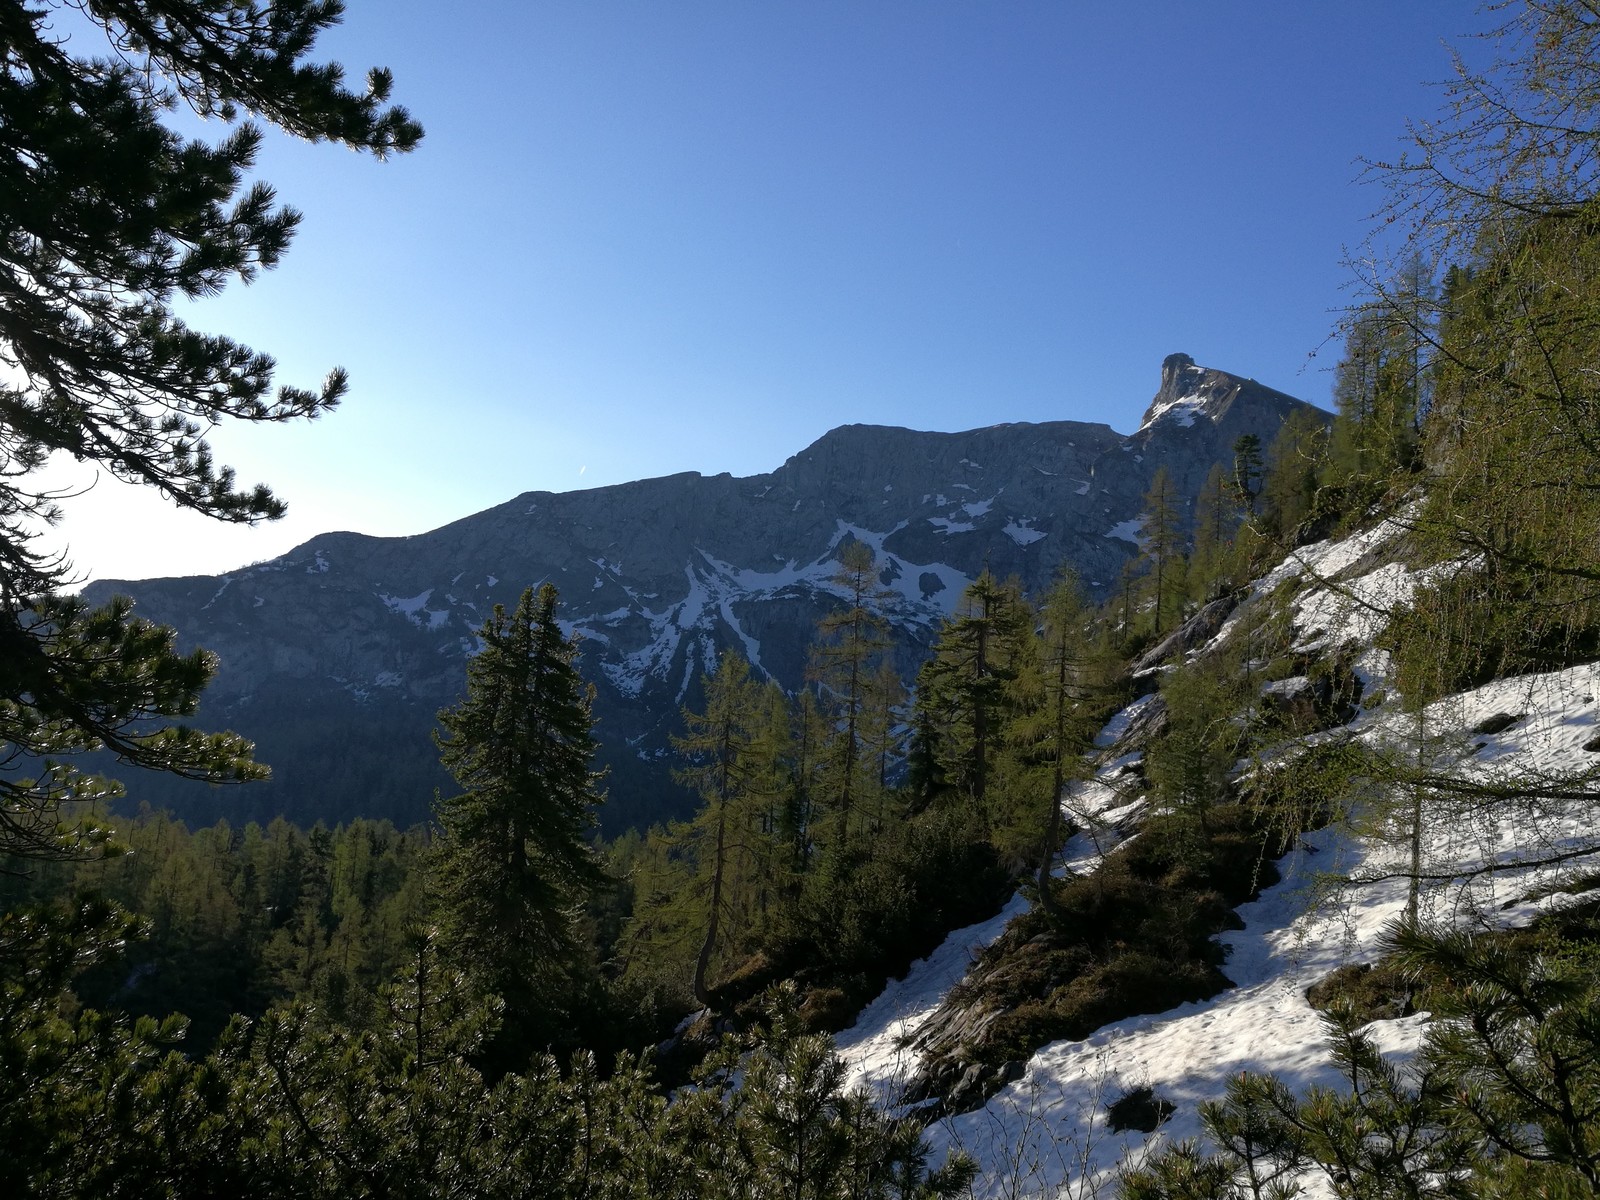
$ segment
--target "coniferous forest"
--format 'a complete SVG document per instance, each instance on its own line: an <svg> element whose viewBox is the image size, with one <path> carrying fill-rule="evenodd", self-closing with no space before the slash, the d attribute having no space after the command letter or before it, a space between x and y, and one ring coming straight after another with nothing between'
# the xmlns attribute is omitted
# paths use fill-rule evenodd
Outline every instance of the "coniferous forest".
<svg viewBox="0 0 1600 1200"><path fill-rule="evenodd" d="M0 212L0 955L0 1194L11 1196L935 1197L998 1193L971 1157L929 1152L928 1123L982 1105L1044 1045L1218 995L1232 985L1219 937L1309 832L1340 824L1392 841L1411 897L1378 962L1335 972L1310 989L1346 1086L1302 1091L1271 1075L1237 1074L1200 1108L1206 1138L1174 1142L1097 1186L1126 1197L1288 1197L1312 1180L1340 1196L1558 1197L1600 1193L1600 842L1580 833L1525 848L1516 865L1549 867L1569 902L1515 928L1438 919L1424 847L1436 812L1546 811L1600 801L1596 772L1451 773L1424 743L1430 704L1486 682L1600 661L1600 11L1585 0L1526 0L1496 9L1495 62L1459 74L1405 156L1366 165L1388 197L1342 325L1333 419L1297 414L1271 440L1243 436L1194 497L1155 474L1136 558L1100 596L1066 573L1043 595L985 572L967 589L914 678L900 676L872 549L847 539L837 554L834 611L813 630L805 686L790 694L731 651L715 665L674 741L679 782L699 799L693 817L601 840L591 696L548 583L484 622L459 704L440 713L432 749L451 779L426 826L184 823L118 805L120 785L83 767L84 755L225 784L260 778L247 733L200 733L186 724L216 663L119 603L87 607L44 538L57 500L40 473L50 454L69 453L219 521L271 520L283 507L266 487L241 488L204 440L219 419L278 422L328 411L345 391L339 371L315 389L276 385L267 355L184 324L178 302L248 280L287 251L298 218L249 174L261 134L246 123L215 144L186 140L162 122L172 102L230 120L238 114L381 158L417 150L424 134L378 69L356 85L314 53L339 4L118 0L83 7L110 32L121 57L89 60L49 31L50 6L0 3ZM992 918L1019 892L1027 903L946 1002L954 1034L930 1041L899 1105L850 1089L831 1037L952 931ZM1400 603L1362 602L1393 671L1375 696L1348 646L1306 651L1280 562L1393 522L1419 585ZM1065 801L1096 771L1097 736L1137 700L1159 713L1128 762L1146 804L1114 832ZM1373 1020L1428 1011L1431 1031L1403 1070L1365 1032ZM1381 706L1417 731L1411 751L1338 735L1359 710ZM1071 837L1107 837L1094 869L1066 869L1061 850Z"/></svg>

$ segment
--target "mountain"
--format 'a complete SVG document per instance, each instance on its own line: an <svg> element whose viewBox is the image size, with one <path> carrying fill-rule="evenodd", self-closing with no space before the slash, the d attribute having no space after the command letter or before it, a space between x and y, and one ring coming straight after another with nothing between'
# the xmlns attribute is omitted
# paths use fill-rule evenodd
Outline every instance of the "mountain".
<svg viewBox="0 0 1600 1200"><path fill-rule="evenodd" d="M799 687L815 622L840 602L831 580L840 543L852 538L873 547L908 675L927 650L967 584L985 568L1039 590L1066 564L1103 595L1136 551L1143 498L1158 467L1168 468L1180 496L1194 497L1213 464L1231 462L1234 441L1249 432L1268 444L1288 414L1307 405L1291 396L1174 353L1162 362L1160 388L1134 434L1074 421L996 425L953 434L854 424L833 430L771 473L744 478L687 473L577 492L532 492L427 533L398 538L326 533L276 559L224 575L93 584L88 599L130 594L141 615L176 627L184 644L207 646L221 662L196 723L252 736L275 778L244 793L162 779L128 779L130 800L168 806L190 819L262 819L281 812L305 823L374 814L407 824L426 817L435 787L448 788L429 735L439 709L458 700L476 632L496 604L511 606L525 587L550 579L561 592L563 617L583 638L582 670L596 686L597 732L610 773L606 825L611 831L683 812L684 798L670 779L670 736L721 650L732 645L787 688Z"/></svg>

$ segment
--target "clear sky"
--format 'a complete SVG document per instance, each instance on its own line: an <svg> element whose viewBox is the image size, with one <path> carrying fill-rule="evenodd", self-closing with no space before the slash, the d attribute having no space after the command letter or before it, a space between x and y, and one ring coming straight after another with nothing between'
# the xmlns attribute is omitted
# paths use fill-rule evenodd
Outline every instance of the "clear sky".
<svg viewBox="0 0 1600 1200"><path fill-rule="evenodd" d="M84 576L129 578L217 572L273 556L325 529L417 533L534 489L568 490L687 470L744 475L770 470L835 425L856 422L954 430L1008 421L1087 420L1131 432L1157 385L1160 358L1175 350L1327 406L1337 345L1327 343L1350 273L1340 264L1382 196L1357 182L1360 157L1396 153L1408 119L1432 116L1450 65L1444 45L1482 25L1471 6L1439 0L1341 0L1337 3L879 0L434 2L351 0L346 22L318 48L353 72L384 64L428 135L416 153L386 162L270 136L259 170L306 219L281 268L189 310L190 321L276 355L284 382L314 383L335 363L350 369L352 392L337 414L300 427L219 429L213 443L246 483L265 480L291 503L286 520L257 530L220 527L106 483L68 504L57 531Z"/></svg>

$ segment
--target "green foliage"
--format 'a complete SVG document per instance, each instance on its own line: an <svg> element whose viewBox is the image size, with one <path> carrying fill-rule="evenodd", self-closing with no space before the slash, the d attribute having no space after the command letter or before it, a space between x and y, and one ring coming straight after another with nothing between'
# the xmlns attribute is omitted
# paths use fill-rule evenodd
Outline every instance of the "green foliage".
<svg viewBox="0 0 1600 1200"><path fill-rule="evenodd" d="M381 156L415 147L422 131L401 108L388 106L390 76L374 70L361 94L345 89L339 66L306 64L318 35L340 20L339 4L302 0L272 6L116 1L81 10L109 34L113 54L78 56L87 37L61 37L51 16L58 4L14 5L0 21L0 122L8 141L0 190L0 365L0 458L7 464L0 485L0 852L38 855L96 853L103 845L95 829L60 821L61 805L111 795L112 786L67 764L65 756L106 747L125 763L221 783L260 778L247 742L231 734L205 736L168 720L190 715L215 663L207 654L177 655L172 632L133 618L123 599L96 610L52 593L75 576L70 562L38 546L42 529L58 519L60 494L38 477L52 454L95 464L119 479L153 488L177 505L227 521L252 522L281 515L285 506L264 485L238 489L231 469L216 465L204 437L218 423L311 418L335 406L345 389L344 373L335 369L320 389L272 388L273 360L229 339L192 331L173 311L176 298L196 299L278 263L300 218L259 181L240 193L261 141L259 128L245 121L213 144L185 139L161 122L177 102L232 125L243 111L313 140L328 139Z"/></svg>
<svg viewBox="0 0 1600 1200"><path fill-rule="evenodd" d="M1105 689L1091 641L1090 614L1076 578L1064 572L1043 601L1034 674L1040 694L1022 706L1008 731L1009 758L1022 777L1008 790L1014 811L1006 811L1000 828L1042 832L1037 847L1031 848L1038 865L1036 883L1042 903L1050 905L1049 872L1063 840L1062 800L1066 784L1086 772L1086 757L1097 727L1094 710ZM998 849L1006 850L1005 842L997 840Z"/></svg>
<svg viewBox="0 0 1600 1200"><path fill-rule="evenodd" d="M173 1051L183 1032L182 1019L136 1021L62 1006L62 991L77 964L114 950L128 924L107 906L90 904L62 914L10 914L0 927L0 1134L6 1145L0 1176L6 1194L64 1198L86 1196L294 1195L314 1199L550 1196L556 1200L734 1198L779 1194L824 1200L951 1197L972 1179L972 1165L959 1157L931 1170L918 1122L886 1116L842 1088L843 1069L827 1041L799 1031L791 999L781 1000L765 1043L752 1049L729 1041L677 1103L669 1105L639 1061L625 1056L604 1073L583 1053L564 1071L548 1056L490 1083L471 1061L499 1020L498 1005L447 964L430 933L409 937L405 964L380 992L373 1022L359 1029L336 1021L304 1001L272 1009L256 1022L234 1022L215 1051L199 1060Z"/></svg>
<svg viewBox="0 0 1600 1200"><path fill-rule="evenodd" d="M1229 799L1228 778L1238 760L1245 756L1252 742L1245 714L1250 706L1252 682L1240 662L1209 655L1164 674L1160 693L1167 706L1168 721L1165 734L1148 748L1144 765L1146 776L1158 801L1195 816L1203 823L1209 810Z"/></svg>
<svg viewBox="0 0 1600 1200"><path fill-rule="evenodd" d="M816 1018L816 1028L830 1031L845 1027L862 1005L879 993L888 978L902 974L913 961L930 953L949 931L985 918L997 911L1013 881L965 813L936 809L891 827L873 857L842 878L822 871L806 878L804 889L790 903L773 908L761 933L758 951L712 990L712 1003L720 1010L739 1009L752 1014L751 1004L767 986L789 979L799 980L805 990L807 1016ZM811 1003L811 994L838 992L831 1001Z"/></svg>
<svg viewBox="0 0 1600 1200"><path fill-rule="evenodd" d="M1328 451L1329 431L1323 418L1311 409L1299 408L1287 415L1267 452L1267 465L1261 488L1261 520L1277 539L1295 546L1310 539L1309 535L1325 523L1321 506L1327 499L1320 494L1320 482Z"/></svg>
<svg viewBox="0 0 1600 1200"><path fill-rule="evenodd" d="M1188 596L1195 601L1206 603L1229 591L1241 581L1234 578L1234 541L1241 514L1221 464L1213 464L1194 503L1193 545L1187 574Z"/></svg>
<svg viewBox="0 0 1600 1200"><path fill-rule="evenodd" d="M193 833L161 813L133 819L105 818L105 825L128 852L115 858L62 863L0 878L0 906L13 909L73 903L72 897L97 896L141 917L116 947L85 966L72 987L82 1004L160 1018L179 1010L190 1019L184 1045L195 1052L209 1050L235 1012L257 1017L273 1002L295 997L314 999L337 1018L358 1024L369 1018L378 988L404 961L407 932L423 922L428 908L420 833L401 834L384 822L356 822L331 831L318 827L308 835L279 819L265 829L251 823L239 832L222 823Z"/></svg>
<svg viewBox="0 0 1600 1200"><path fill-rule="evenodd" d="M1033 613L1014 580L1002 584L985 571L967 590L954 616L944 624L932 656L918 673L914 719L923 752L935 761L943 788L936 800L968 806L983 830L992 829L995 820L989 787L996 760L1006 740L1008 723L1018 714L1017 692L1010 685L1032 664Z"/></svg>
<svg viewBox="0 0 1600 1200"><path fill-rule="evenodd" d="M1420 259L1414 258L1398 282L1383 289L1381 296L1357 308L1346 322L1344 354L1336 369L1334 391L1337 413L1331 433L1325 480L1341 487L1347 508L1360 513L1378 500L1417 465L1420 425L1428 404L1429 367L1435 336L1432 292Z"/></svg>
<svg viewBox="0 0 1600 1200"><path fill-rule="evenodd" d="M732 1141L741 1151L737 1164L725 1164L722 1170L736 1179L736 1189L720 1195L795 1197L799 1200L854 1200L858 1197L921 1200L960 1195L974 1179L975 1164L959 1154L930 1171L920 1123L913 1117L890 1118L875 1108L866 1094L843 1092L844 1067L826 1038L805 1032L796 1012L792 990L778 990L766 1038L742 1064L744 1081L735 1091L728 1088L736 1063L725 1055L701 1075L701 1086L719 1084L721 1106L707 1115L731 1128Z"/></svg>
<svg viewBox="0 0 1600 1200"><path fill-rule="evenodd" d="M1560 604L1557 597L1567 588L1550 588L1549 580L1497 566L1460 570L1416 590L1410 605L1393 613L1379 641L1395 655L1395 682L1404 694L1421 702L1480 685L1492 679L1533 672L1555 670L1600 657L1600 608L1586 599L1582 603Z"/></svg>
<svg viewBox="0 0 1600 1200"><path fill-rule="evenodd" d="M785 855L776 834L773 786L779 782L773 760L781 747L762 738L773 730L763 711L764 690L750 679L748 662L732 652L724 655L715 676L704 681L706 713L683 712L687 733L673 742L687 763L679 778L700 793L705 805L693 821L672 829L665 853L685 877L666 888L655 878L647 904L639 905L634 945L639 947L645 924L683 922L701 933L691 988L698 1004L708 1003L708 976L714 961L725 968L730 953L750 952L751 931L772 898L770 887Z"/></svg>
<svg viewBox="0 0 1600 1200"><path fill-rule="evenodd" d="M578 910L604 877L590 837L599 776L592 771L591 692L576 670L577 642L562 635L556 617L557 593L549 584L525 590L513 615L498 606L479 634L483 647L468 665L467 696L456 708L441 711L440 757L464 791L437 804L441 830L435 867L440 925L457 960L512 1006L520 1034L552 1036L550 1007L565 971L580 956Z"/></svg>
<svg viewBox="0 0 1600 1200"><path fill-rule="evenodd" d="M1420 452L1432 476L1416 524L1423 553L1464 564L1459 576L1418 597L1417 616L1399 621L1394 636L1412 683L1432 675L1445 687L1592 654L1600 644L1600 592L1592 555L1600 520L1595 488L1597 393L1592 383L1593 348L1600 343L1600 197L1587 167L1599 138L1600 24L1589 4L1551 0L1507 7L1503 25L1489 38L1497 56L1484 72L1459 64L1444 118L1413 130L1423 154L1380 168L1394 188L1390 216L1402 222L1412 251L1441 272L1444 286L1436 299L1418 282L1420 267L1372 286L1378 319L1414 337L1417 309L1438 311L1429 364L1407 370L1429 385Z"/></svg>
<svg viewBox="0 0 1600 1200"><path fill-rule="evenodd" d="M890 646L887 623L869 605L883 597L875 576L873 551L860 541L849 541L841 547L833 584L848 595L848 607L824 617L819 623L806 677L819 685L819 706L829 728L821 746L814 799L828 814L832 827L828 834L833 869L843 871L854 860L856 835L866 824L859 810L879 808L884 785L879 756L873 753L872 733L885 738L894 721L882 711L888 704L887 691L899 683L881 672Z"/></svg>
<svg viewBox="0 0 1600 1200"><path fill-rule="evenodd" d="M1263 468L1261 439L1256 435L1248 433L1240 436L1232 446L1234 456L1229 481L1229 487L1236 502L1253 516L1260 493Z"/></svg>
<svg viewBox="0 0 1600 1200"><path fill-rule="evenodd" d="M1184 523L1175 487L1165 465L1158 467L1144 499L1141 552L1140 556L1150 583L1152 631L1159 637L1181 612L1181 604L1175 601L1184 591L1181 577L1185 561Z"/></svg>
<svg viewBox="0 0 1600 1200"><path fill-rule="evenodd" d="M250 743L233 734L206 735L181 725L158 724L162 719L191 715L215 665L214 657L200 651L185 656L176 652L174 631L133 617L131 602L120 598L94 610L75 597L38 596L8 600L0 621L0 852L35 857L90 854L105 850L105 832L93 822L62 820L62 806L119 795L118 785L85 773L67 757L105 747L127 763L220 783L262 779L267 771L250 759ZM15 595L1 575L0 590Z"/></svg>

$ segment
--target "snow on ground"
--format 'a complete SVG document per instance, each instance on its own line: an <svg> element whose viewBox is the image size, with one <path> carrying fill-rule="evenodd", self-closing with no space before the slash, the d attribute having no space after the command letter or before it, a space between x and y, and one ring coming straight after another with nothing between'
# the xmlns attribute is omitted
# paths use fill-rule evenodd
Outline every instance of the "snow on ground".
<svg viewBox="0 0 1600 1200"><path fill-rule="evenodd" d="M1103 748L1111 746L1124 735L1134 719L1142 710L1158 701L1159 697L1158 693L1151 693L1136 700L1117 713L1094 738L1094 746Z"/></svg>
<svg viewBox="0 0 1600 1200"><path fill-rule="evenodd" d="M915 1068L918 1053L908 1045L918 1029L937 1008L951 988L959 982L980 952L996 939L1011 920L1027 911L1029 902L1019 892L994 918L953 932L931 955L913 964L903 979L890 981L879 997L863 1009L854 1025L836 1036L836 1046L848 1067L848 1087L866 1086L881 1098L897 1098Z"/></svg>
<svg viewBox="0 0 1600 1200"><path fill-rule="evenodd" d="M1238 910L1246 928L1219 937L1228 952L1224 970L1237 986L1213 999L1111 1024L1083 1040L1052 1043L1033 1055L1023 1076L976 1112L941 1121L928 1129L936 1160L948 1149L964 1148L982 1164L980 1195L1086 1195L1109 1187L1119 1163L1200 1133L1198 1105L1221 1095L1227 1078L1242 1071L1275 1073L1297 1091L1340 1082L1304 989L1341 964L1376 959L1380 934L1405 911L1408 884L1398 872L1403 849L1332 828L1307 835L1278 865L1283 880ZM1549 674L1502 680L1431 706L1427 715L1439 729L1467 730L1493 714L1528 714L1498 734L1473 737L1462 772L1577 771L1594 768L1597 755L1582 748L1596 735L1600 666L1583 666ZM1465 870L1488 860L1517 861L1528 846L1581 846L1600 838L1600 815L1583 805L1510 811L1468 822L1442 802L1431 807L1426 825L1428 870ZM1528 899L1556 870L1514 870L1435 887L1424 896L1425 914L1434 919L1506 925L1524 923L1558 898ZM1143 1085L1177 1107L1157 1134L1111 1133L1106 1124L1106 1104ZM1369 1026L1381 1050L1405 1058L1419 1046L1427 1015ZM1338 885L1336 879L1389 876L1360 886ZM1393 724L1379 721L1372 736Z"/></svg>
<svg viewBox="0 0 1600 1200"><path fill-rule="evenodd" d="M1114 1023L1079 1041L1053 1042L1032 1055L1024 1074L975 1112L941 1120L927 1130L935 1162L956 1147L975 1155L981 1167L976 1195L990 1197L1110 1195L1118 1166L1200 1132L1199 1104L1221 1096L1227 1079L1243 1071L1275 1073L1297 1091L1341 1082L1304 990L1339 965L1376 959L1380 935L1404 913L1408 893L1402 840L1375 826L1362 833L1330 828L1307 835L1278 865L1282 880L1238 911L1245 928L1220 935L1233 988L1210 1000ZM1497 681L1427 707L1419 743L1416 718L1391 703L1357 718L1351 730L1362 738L1417 748L1439 767L1490 784L1520 775L1600 772L1600 664ZM1581 849L1600 840L1600 813L1580 803L1532 802L1471 815L1445 798L1429 800L1425 823L1425 859L1429 873L1464 873L1423 893L1427 918L1487 925L1521 924L1562 897L1530 898L1559 875L1558 869L1514 867L1529 851ZM838 1041L852 1079L891 1103L916 1062L908 1043L982 947L993 941L1027 902L1018 896L993 920L957 932L873 1003ZM1403 528L1390 521L1359 537L1309 548L1278 568L1282 579L1309 574L1322 582L1369 559ZM1123 756L1068 794L1068 807L1095 812L1104 827L1124 819L1137 802L1117 783L1135 756ZM1345 645L1358 641L1372 628L1358 604L1323 612L1316 607L1339 592L1318 582L1299 606L1301 628ZM1107 1126L1107 1104L1141 1086L1177 1107L1156 1134L1112 1133ZM1424 1013L1368 1027L1380 1049L1403 1060L1420 1045L1429 1015ZM1368 649L1357 662L1368 693L1387 686L1387 655ZM1414 585L1415 576L1385 565L1354 579L1360 589ZM1095 741L1114 746L1146 699L1119 713ZM1093 869L1092 845L1081 833L1069 848L1073 870ZM1497 716L1505 727L1491 734L1472 731ZM1513 870L1469 874L1489 861ZM1260 595L1275 586L1271 575L1255 589ZM1318 1195L1323 1180L1306 1181Z"/></svg>
<svg viewBox="0 0 1600 1200"><path fill-rule="evenodd" d="M1458 568L1456 564L1444 564L1415 572L1393 561L1351 578L1353 567L1391 550L1410 528L1414 509L1410 507L1368 529L1338 541L1323 541L1291 551L1282 562L1253 584L1249 593L1206 645L1191 657L1207 653L1227 641L1255 609L1254 602L1271 595L1280 585L1297 580L1309 583L1295 598L1293 617L1300 636L1292 649L1301 653L1369 642L1381 628L1391 608L1408 603L1416 587L1444 572Z"/></svg>
<svg viewBox="0 0 1600 1200"><path fill-rule="evenodd" d="M836 1036L836 1046L847 1065L849 1086L867 1086L883 1103L897 1102L916 1065L917 1053L912 1044L917 1032L984 949L999 937L1010 920L1028 910L1028 901L1018 892L994 918L952 932L932 954L912 965L903 979L890 981L879 997L861 1011L854 1025ZM1063 800L1063 812L1080 830L1066 843L1056 874L1092 872L1122 837L1120 830L1144 801L1130 798L1119 784L1141 755L1126 754L1101 767L1092 778L1073 782ZM1127 729L1132 716L1148 701L1146 696L1115 715L1096 738L1096 746L1111 746Z"/></svg>

